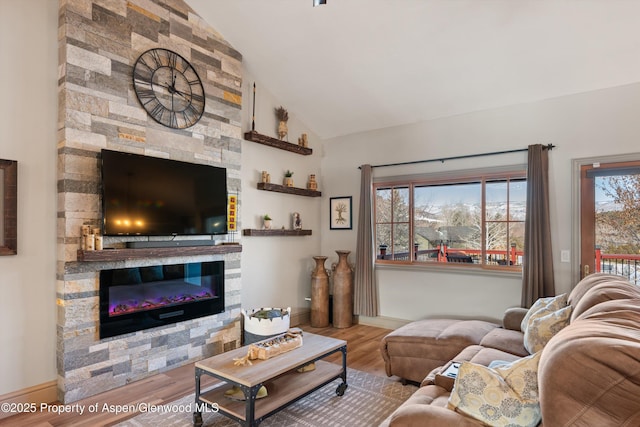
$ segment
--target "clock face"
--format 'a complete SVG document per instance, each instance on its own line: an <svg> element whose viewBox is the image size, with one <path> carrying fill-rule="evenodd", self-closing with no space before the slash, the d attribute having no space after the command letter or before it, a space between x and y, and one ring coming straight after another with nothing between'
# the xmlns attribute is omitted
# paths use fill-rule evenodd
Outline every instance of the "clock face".
<svg viewBox="0 0 640 427"><path fill-rule="evenodd" d="M203 87L200 78L189 62L177 53L161 48L156 48L144 52L137 60L133 69L133 82L136 95L139 101L152 118L161 124L172 128L183 129L191 126L198 122L204 112L205 98Z"/></svg>

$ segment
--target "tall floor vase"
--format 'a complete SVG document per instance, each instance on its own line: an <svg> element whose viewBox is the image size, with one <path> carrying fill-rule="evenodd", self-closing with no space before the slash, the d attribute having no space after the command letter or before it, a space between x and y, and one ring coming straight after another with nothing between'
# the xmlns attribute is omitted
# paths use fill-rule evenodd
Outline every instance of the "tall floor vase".
<svg viewBox="0 0 640 427"><path fill-rule="evenodd" d="M351 251L343 250L336 250L339 258L333 274L333 326L336 328L347 328L352 326L353 322L353 272L348 263L348 256Z"/></svg>
<svg viewBox="0 0 640 427"><path fill-rule="evenodd" d="M329 279L324 264L327 258L326 256L314 256L313 258L316 263L311 279L311 314L310 322L312 327L325 327L329 326Z"/></svg>

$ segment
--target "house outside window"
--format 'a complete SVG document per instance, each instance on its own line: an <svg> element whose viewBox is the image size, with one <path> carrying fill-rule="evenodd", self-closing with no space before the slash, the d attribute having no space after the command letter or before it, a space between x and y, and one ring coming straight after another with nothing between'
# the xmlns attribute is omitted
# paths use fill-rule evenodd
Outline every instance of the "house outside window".
<svg viewBox="0 0 640 427"><path fill-rule="evenodd" d="M375 198L375 229L378 264L394 264L449 265L480 268L500 268L521 270L524 244L524 226L526 210L526 170L522 167L499 170L470 171L463 174L427 175L376 182L374 186Z"/></svg>

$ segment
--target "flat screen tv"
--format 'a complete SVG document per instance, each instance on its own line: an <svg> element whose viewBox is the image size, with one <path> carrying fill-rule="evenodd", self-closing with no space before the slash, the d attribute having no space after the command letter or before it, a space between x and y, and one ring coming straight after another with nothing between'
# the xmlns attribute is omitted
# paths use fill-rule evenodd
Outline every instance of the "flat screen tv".
<svg viewBox="0 0 640 427"><path fill-rule="evenodd" d="M212 166L107 150L102 150L102 186L103 232L105 236L132 235L146 236L191 235L204 235L227 234L227 190L226 169Z"/></svg>

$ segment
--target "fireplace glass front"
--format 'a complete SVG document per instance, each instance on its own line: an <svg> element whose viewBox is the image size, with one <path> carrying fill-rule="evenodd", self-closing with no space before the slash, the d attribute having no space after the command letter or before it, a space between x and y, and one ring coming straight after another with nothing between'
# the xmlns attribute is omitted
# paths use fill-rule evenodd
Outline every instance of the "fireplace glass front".
<svg viewBox="0 0 640 427"><path fill-rule="evenodd" d="M224 261L212 261L191 263L102 270L100 274L100 338L105 338L191 319L224 312Z"/></svg>

